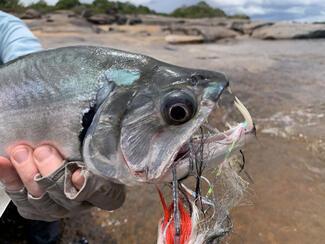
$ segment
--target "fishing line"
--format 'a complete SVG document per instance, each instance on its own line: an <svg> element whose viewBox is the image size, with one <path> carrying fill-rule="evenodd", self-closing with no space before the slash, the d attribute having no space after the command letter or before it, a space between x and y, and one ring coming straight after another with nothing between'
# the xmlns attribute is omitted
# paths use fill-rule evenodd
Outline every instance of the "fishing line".
<svg viewBox="0 0 325 244"><path fill-rule="evenodd" d="M176 167L174 164L172 168L173 180L173 196L174 214L174 223L175 233L174 240L174 244L179 244L180 242L181 229L180 222L179 203L178 205L179 200L178 191L178 183L177 176Z"/></svg>

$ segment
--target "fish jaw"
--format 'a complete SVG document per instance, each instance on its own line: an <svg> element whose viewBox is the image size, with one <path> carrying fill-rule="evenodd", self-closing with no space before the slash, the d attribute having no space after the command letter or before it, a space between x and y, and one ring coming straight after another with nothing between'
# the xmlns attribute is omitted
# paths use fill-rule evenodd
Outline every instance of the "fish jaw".
<svg viewBox="0 0 325 244"><path fill-rule="evenodd" d="M202 158L203 162L209 167L215 165L225 162L231 155L242 149L244 145L251 141L255 135L256 131L252 118L245 106L241 103L237 97L235 97L234 105L240 112L244 116L245 121L240 123L226 131L207 138L203 138L204 142ZM176 165L177 171L177 175L178 179L184 178L188 175L193 171L192 161L189 159L190 155L189 149L187 153L182 159L172 162ZM172 182L172 172L170 167L163 176L159 180L159 182ZM192 150L198 150L201 142L201 138L192 138L191 145L192 143ZM182 146L188 148L189 141Z"/></svg>
<svg viewBox="0 0 325 244"><path fill-rule="evenodd" d="M166 172L172 165L177 157L179 152L184 144L186 144L213 111L222 92L228 87L229 83L227 79L223 74L215 72L203 71L201 72L208 77L194 82L190 80L194 73L198 73L198 70L193 70L185 69L186 73L180 82L174 82L167 86L156 89L149 86L136 94L129 106L122 121L121 132L120 146L123 156L131 174L135 176L139 182L156 183ZM164 109L168 99L179 99L187 99L190 97L195 104L195 111L190 119L183 123L177 124L169 123L165 116ZM137 105L141 104L141 110Z"/></svg>
<svg viewBox="0 0 325 244"><path fill-rule="evenodd" d="M206 120L209 115L213 110L215 103L211 101L202 101L202 105L200 110L197 115L193 118L193 122L183 129L186 133L179 132L183 136L175 137L176 130L173 134L164 135L166 136L160 139L158 134L154 138L155 141L151 143L151 147L149 155L147 157L147 161L143 161L142 165L143 170L134 170L134 168L130 167L129 159L127 155L123 154L124 162L129 166L129 170L138 182L151 183L158 183L162 175L171 167L174 162L177 155L182 146L186 143L197 130L200 126ZM160 145L163 145L163 142L167 141L172 137L174 138L177 149L173 149L173 151L165 154L163 158L158 156L162 149ZM136 169L141 168L138 164ZM148 161L152 163L148 164ZM147 166L150 165L150 167Z"/></svg>

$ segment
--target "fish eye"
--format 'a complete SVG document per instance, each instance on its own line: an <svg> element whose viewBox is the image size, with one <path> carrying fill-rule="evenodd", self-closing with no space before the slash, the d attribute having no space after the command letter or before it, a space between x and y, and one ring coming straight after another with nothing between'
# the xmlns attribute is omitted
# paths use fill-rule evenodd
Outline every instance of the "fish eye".
<svg viewBox="0 0 325 244"><path fill-rule="evenodd" d="M161 110L164 119L168 124L173 125L178 125L183 124L190 120L194 115L196 111L197 107L196 102L193 96L192 96L187 93L180 91L173 91L175 92L168 93L165 97L162 103Z"/></svg>

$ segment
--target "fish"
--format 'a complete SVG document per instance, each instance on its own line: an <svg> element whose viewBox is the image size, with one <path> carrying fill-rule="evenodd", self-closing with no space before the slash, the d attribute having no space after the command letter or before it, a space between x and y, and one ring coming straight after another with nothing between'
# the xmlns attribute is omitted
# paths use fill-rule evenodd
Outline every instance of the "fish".
<svg viewBox="0 0 325 244"><path fill-rule="evenodd" d="M89 170L114 182L130 185L165 182L171 181L171 167L176 164L178 177L182 177L190 171L190 164L187 155L189 151L189 141L196 142L195 134L204 123L216 107L221 94L229 87L229 80L222 72L181 67L164 62L148 56L104 47L88 46L72 46L41 51L18 58L0 67L0 155L6 156L13 146L22 143L27 143L33 147L44 144L54 145L68 161L74 160L83 161ZM237 130L231 129L210 137L210 148L206 147L205 155L211 161L227 153L227 148L217 142L223 142ZM239 125L244 129L238 140L238 149L253 133L254 127L251 117L238 100L234 102L246 120Z"/></svg>

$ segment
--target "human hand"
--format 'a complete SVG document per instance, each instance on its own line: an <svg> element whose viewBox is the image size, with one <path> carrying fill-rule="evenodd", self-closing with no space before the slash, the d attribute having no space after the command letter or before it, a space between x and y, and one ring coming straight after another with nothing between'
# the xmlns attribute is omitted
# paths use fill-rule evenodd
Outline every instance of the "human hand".
<svg viewBox="0 0 325 244"><path fill-rule="evenodd" d="M66 162L55 148L48 145L43 145L34 149L26 145L19 145L10 150L9 155L9 159L4 157L0 157L0 180L5 186L7 192L17 207L20 214L26 218L50 221L69 216L80 214L80 211L88 209L94 206L109 210L115 209L121 206L125 197L124 187L106 180L99 176L93 174L86 169L82 162Z"/></svg>
<svg viewBox="0 0 325 244"><path fill-rule="evenodd" d="M27 145L20 145L10 149L10 160L0 156L0 180L9 191L18 191L25 187L30 194L35 197L40 197L45 191L38 183L34 181L34 177L39 174L45 178L53 173L64 164L64 159L58 152L56 149L48 145L43 145L34 149ZM84 182L84 176L80 175L81 170L79 169L72 174L72 182L76 189L80 189Z"/></svg>

